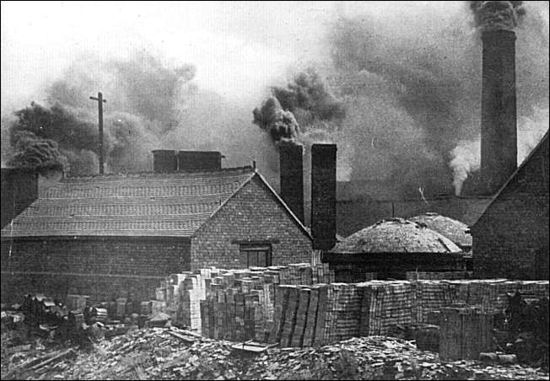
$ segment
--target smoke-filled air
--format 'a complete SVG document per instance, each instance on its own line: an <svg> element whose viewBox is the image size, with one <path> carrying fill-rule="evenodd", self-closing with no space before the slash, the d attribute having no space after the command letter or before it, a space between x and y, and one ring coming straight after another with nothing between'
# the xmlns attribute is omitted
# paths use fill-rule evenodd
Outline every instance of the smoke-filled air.
<svg viewBox="0 0 550 381"><path fill-rule="evenodd" d="M399 2L283 3L264 6L258 3L218 3L202 16L214 18L210 22L182 21L178 18L194 11L199 5L169 4L170 16L159 10L142 23L148 29L149 44L139 44L126 55L91 52L68 58L33 90L2 108L2 164L48 169L63 167L69 175L97 174L98 162L97 102L88 99L101 90L105 97L105 152L107 173L152 170L151 150L160 148L214 150L225 154L224 166L245 165L256 159L260 170L273 180L278 169L277 145L282 142L306 145L306 155L312 143L329 142L338 144L338 180L366 180L399 197L461 193L464 181L480 167L481 67L481 30L504 28L516 30L516 69L518 125L518 164L523 160L548 129L548 2L482 2ZM193 34L185 29L190 22L197 29L212 28ZM150 26L154 16L163 22ZM157 29L167 31L155 39Z"/></svg>

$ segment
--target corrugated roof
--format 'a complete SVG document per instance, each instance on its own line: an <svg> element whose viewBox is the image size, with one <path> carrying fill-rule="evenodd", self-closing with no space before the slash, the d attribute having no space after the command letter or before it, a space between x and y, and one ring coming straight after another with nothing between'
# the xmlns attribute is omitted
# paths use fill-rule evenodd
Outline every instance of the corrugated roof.
<svg viewBox="0 0 550 381"><path fill-rule="evenodd" d="M458 245L463 247L468 246L472 247L472 237L469 231L469 227L465 224L457 220L432 212L428 212L414 217L408 218L410 221L426 225L429 228L443 235Z"/></svg>
<svg viewBox="0 0 550 381"><path fill-rule="evenodd" d="M420 224L400 218L395 218L380 221L351 235L341 242L337 243L335 247L331 252L336 253L360 254L369 253L460 253L461 249L450 240L442 235Z"/></svg>
<svg viewBox="0 0 550 381"><path fill-rule="evenodd" d="M172 236L189 237L232 195L254 176L255 172L251 167L241 167L212 172L192 173L149 173L68 178L49 188L31 205L1 231L2 237L63 236Z"/></svg>

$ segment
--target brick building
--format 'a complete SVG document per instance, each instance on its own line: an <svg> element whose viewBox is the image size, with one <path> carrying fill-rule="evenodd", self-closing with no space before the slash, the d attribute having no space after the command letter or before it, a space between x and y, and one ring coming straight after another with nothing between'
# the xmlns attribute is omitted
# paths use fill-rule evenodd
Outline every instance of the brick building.
<svg viewBox="0 0 550 381"><path fill-rule="evenodd" d="M486 277L503 277L517 279L549 279L549 146L548 131L542 140L496 195L483 214L471 228L473 238L474 268L477 276Z"/></svg>
<svg viewBox="0 0 550 381"><path fill-rule="evenodd" d="M14 300L23 293L40 292L60 298L70 293L90 295L94 300L110 300L115 297L128 297L135 300L149 299L162 278L172 273L212 266L232 268L285 264L311 261L312 239L305 227L259 173L251 167L224 169L219 165L209 171L195 172L173 172L178 167L167 168L174 163L167 159L166 150L156 153L154 173L97 176L65 179L47 189L9 225L2 229L2 301Z"/></svg>

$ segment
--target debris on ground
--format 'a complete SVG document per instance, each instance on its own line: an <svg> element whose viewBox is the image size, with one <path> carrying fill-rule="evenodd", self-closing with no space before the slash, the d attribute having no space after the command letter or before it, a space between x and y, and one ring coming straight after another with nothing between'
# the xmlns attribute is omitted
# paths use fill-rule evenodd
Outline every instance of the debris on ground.
<svg viewBox="0 0 550 381"><path fill-rule="evenodd" d="M126 334L100 340L88 348L68 348L39 338L31 344L31 349L13 353L8 349L21 344L7 335L14 332L4 332L2 336L2 360L1 373L2 379L205 379L371 379L403 380L420 379L426 380L445 379L493 379L524 380L549 379L548 370L503 363L503 354L488 355L497 361L458 361L446 363L440 361L437 353L418 350L413 341L381 336L355 338L316 348L286 348L263 346L255 342L238 343L201 337L195 333L174 327L166 328L130 329ZM262 348L256 351L239 350L238 346Z"/></svg>

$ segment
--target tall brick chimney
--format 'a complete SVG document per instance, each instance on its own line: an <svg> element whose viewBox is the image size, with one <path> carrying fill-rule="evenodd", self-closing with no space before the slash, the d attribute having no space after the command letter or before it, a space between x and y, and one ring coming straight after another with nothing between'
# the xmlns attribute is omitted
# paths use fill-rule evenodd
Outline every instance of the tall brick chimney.
<svg viewBox="0 0 550 381"><path fill-rule="evenodd" d="M517 168L516 92L515 69L515 44L516 36L513 30L486 30L482 32L483 52L482 61L482 110L481 133L481 181L483 185L483 193L494 194L504 184Z"/></svg>
<svg viewBox="0 0 550 381"><path fill-rule="evenodd" d="M176 150L153 150L153 168L154 172L159 173L167 173L176 172L178 163L176 154Z"/></svg>
<svg viewBox="0 0 550 381"><path fill-rule="evenodd" d="M223 156L220 152L216 151L179 151L177 155L178 167L178 171L183 172L211 171L221 170L221 160Z"/></svg>
<svg viewBox="0 0 550 381"><path fill-rule="evenodd" d="M303 161L303 146L294 144L282 144L279 146L280 166L280 196L300 221L304 222L304 196Z"/></svg>
<svg viewBox="0 0 550 381"><path fill-rule="evenodd" d="M312 144L311 169L311 233L313 237L313 248L321 250L330 250L336 242L336 158L337 146L334 144Z"/></svg>

